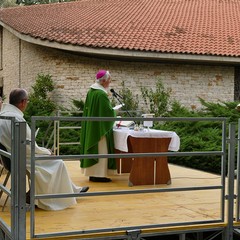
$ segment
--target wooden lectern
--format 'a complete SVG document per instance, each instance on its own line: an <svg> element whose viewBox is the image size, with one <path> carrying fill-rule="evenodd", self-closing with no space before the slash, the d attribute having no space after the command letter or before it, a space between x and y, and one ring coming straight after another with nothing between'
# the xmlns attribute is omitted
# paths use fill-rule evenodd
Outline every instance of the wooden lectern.
<svg viewBox="0 0 240 240"><path fill-rule="evenodd" d="M137 157L133 159L129 158L117 159L118 167L118 172L126 173L130 172L129 181L129 186L142 185L167 184L171 184L171 180L170 171L169 172L167 157L164 156L160 157ZM129 153L146 153L163 152L167 152L169 144L171 139L169 138L136 138L129 135L128 140ZM121 160L121 166L119 165Z"/></svg>
<svg viewBox="0 0 240 240"><path fill-rule="evenodd" d="M129 179L129 185L144 185L165 184L170 184L171 182L170 172L168 167L167 156L161 157L138 157L133 159ZM168 152L168 146L170 142L171 138L136 138L130 136L129 141L131 145L132 152L137 153L160 152Z"/></svg>
<svg viewBox="0 0 240 240"><path fill-rule="evenodd" d="M118 171L120 173L130 173L129 178L129 186L143 185L166 184L171 184L171 179L170 172L168 166L167 156L145 157L126 158L117 159ZM140 133L136 133L125 130L115 132L115 140L118 140L117 136L121 139L120 144L122 141L121 136L124 136L124 139L127 139L127 151L119 150L117 147L118 143L115 144L116 153L122 153L126 152L131 153L153 153L168 152L169 148L175 151L179 149L180 140L178 136L173 132L151 130L151 132ZM175 143L173 147L169 147L172 138L174 138Z"/></svg>

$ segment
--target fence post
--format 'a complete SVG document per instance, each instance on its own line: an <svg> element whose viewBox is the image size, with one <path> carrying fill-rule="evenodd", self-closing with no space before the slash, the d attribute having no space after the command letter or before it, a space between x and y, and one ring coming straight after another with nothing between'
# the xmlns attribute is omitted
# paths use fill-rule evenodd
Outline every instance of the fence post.
<svg viewBox="0 0 240 240"><path fill-rule="evenodd" d="M13 135L11 152L12 156L11 161L12 159L11 180L11 185L12 199L11 197L12 205L11 203L12 209L12 215L11 228L13 239L26 240L26 122L14 122L13 128Z"/></svg>
<svg viewBox="0 0 240 240"><path fill-rule="evenodd" d="M236 131L236 124L234 123L230 123L229 127L229 131L228 158L228 184L227 209L228 210L227 217L227 227L226 231L225 240L233 240L233 230L234 212L234 197L235 199L234 192L234 179L235 159L236 136L235 138Z"/></svg>

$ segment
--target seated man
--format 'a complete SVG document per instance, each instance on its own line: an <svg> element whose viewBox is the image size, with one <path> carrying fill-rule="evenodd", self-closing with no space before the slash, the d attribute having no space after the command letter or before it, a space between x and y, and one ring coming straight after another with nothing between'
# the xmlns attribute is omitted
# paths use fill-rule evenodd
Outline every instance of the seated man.
<svg viewBox="0 0 240 240"><path fill-rule="evenodd" d="M62 160L37 160L35 164L35 195L44 194L76 193L88 191L89 187L77 187L71 180L68 174L66 166ZM26 90L17 88L11 91L9 98L9 104L4 104L1 112L0 116L7 116L14 117L20 121L25 121L23 113L27 106L28 100L28 94ZM61 210L71 206L77 203L76 198L72 197L70 198L64 198L42 199L37 199L35 203L38 207L47 210ZM2 119L0 119L0 141L6 148L10 153L11 149L11 121ZM35 142L35 153L41 155L51 155L51 152L47 149L39 146ZM30 145L26 145L27 163L27 167L30 171L30 163L31 149ZM31 139L31 129L27 124L26 137L27 139Z"/></svg>

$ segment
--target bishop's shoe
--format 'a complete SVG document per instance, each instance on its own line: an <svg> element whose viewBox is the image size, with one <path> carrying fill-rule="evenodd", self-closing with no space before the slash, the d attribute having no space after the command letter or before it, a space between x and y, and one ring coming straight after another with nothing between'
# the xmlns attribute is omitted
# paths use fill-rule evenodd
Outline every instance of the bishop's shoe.
<svg viewBox="0 0 240 240"><path fill-rule="evenodd" d="M90 176L89 179L89 181L94 182L110 182L113 181L109 178L103 177L98 177Z"/></svg>

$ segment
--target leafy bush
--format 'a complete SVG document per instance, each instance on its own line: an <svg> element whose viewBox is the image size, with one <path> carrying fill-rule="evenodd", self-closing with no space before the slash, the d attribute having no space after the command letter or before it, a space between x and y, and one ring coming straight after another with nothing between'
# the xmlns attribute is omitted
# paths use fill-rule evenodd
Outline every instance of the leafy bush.
<svg viewBox="0 0 240 240"><path fill-rule="evenodd" d="M148 107L149 109L149 113L154 113L156 117L162 116L168 110L170 102L170 90L165 88L161 80L159 78L156 83L156 88L155 90L146 88L147 87L141 87L141 92L147 109Z"/></svg>
<svg viewBox="0 0 240 240"><path fill-rule="evenodd" d="M122 88L119 92L119 95L122 96L122 100L121 98L119 103L114 97L112 100L112 104L113 106L120 103L120 102L125 104L118 113L118 115L120 115L123 117L133 117L137 116L138 104L139 104L138 95L133 95L132 91L128 88L125 85L124 80L121 84Z"/></svg>
<svg viewBox="0 0 240 240"><path fill-rule="evenodd" d="M202 99L199 99L202 105L202 109L198 110L189 109L183 106L176 100L170 102L170 90L166 90L159 79L156 84L155 90L143 87L141 90L145 103L146 110L150 113L155 113L155 116L170 117L192 118L213 117L227 117L228 122L237 121L240 116L240 113L236 109L237 102L227 102L215 103L207 102ZM180 152L220 151L222 147L222 125L221 121L167 121L165 122L154 123L154 128L164 130L177 132L181 140ZM169 162L180 165L211 172L217 173L221 173L221 157L219 156L206 155L202 156L182 156L169 157ZM138 96L134 96L130 90L126 88L123 81L122 88L119 92L123 97L123 102L126 103L125 109L131 109L138 110ZM114 100L112 104L116 104Z"/></svg>
<svg viewBox="0 0 240 240"><path fill-rule="evenodd" d="M157 129L172 131L176 132L180 138L181 143L180 148L180 152L191 152L214 151L220 151L222 146L222 126L221 122L217 121L170 121L156 126ZM199 156L183 156L169 157L169 162L173 163L178 165L185 166L210 172L221 173L221 158L218 156L210 156L212 155L203 156ZM165 117L199 118L203 117L207 117L205 112L199 111L193 111L181 106L179 103L175 102L172 107L172 110L165 115Z"/></svg>
<svg viewBox="0 0 240 240"><path fill-rule="evenodd" d="M171 131L175 131L179 136L181 140L181 144L180 151L185 152L220 151L222 147L222 125L220 121L174 121L172 122L166 122L162 124L157 125L156 128ZM188 118L192 117L196 118L207 117L225 117L227 120L227 127L229 122L236 122L240 116L240 113L236 109L237 102L229 102L215 103L207 102L202 99L200 99L203 106L201 110L190 110L182 106L177 102L173 102L171 111L167 112L164 117L186 117ZM169 162L184 166L190 167L210 172L219 173L221 172L221 156L210 156L200 156L178 157L173 157L169 158Z"/></svg>
<svg viewBox="0 0 240 240"><path fill-rule="evenodd" d="M79 99L81 100L74 99L72 100L73 106L72 111L74 116L82 116L81 112L82 112L84 108L84 104L85 104L83 100Z"/></svg>
<svg viewBox="0 0 240 240"><path fill-rule="evenodd" d="M29 102L27 108L25 112L25 117L28 122L30 122L31 115L32 116L47 116L52 115L53 112L57 109L57 105L52 101L49 95L54 89L54 86L52 78L50 75L38 74L36 80L35 84L32 86L33 92L30 92L29 97Z"/></svg>
<svg viewBox="0 0 240 240"><path fill-rule="evenodd" d="M202 106L200 110L196 110L189 109L183 106L177 101L170 101L170 91L165 89L160 80L158 80L156 86L156 90L144 88L141 89L147 109L144 110L153 113L157 116L178 118L179 117L188 119L191 118L214 117L223 117L227 118L227 123L233 122L237 122L240 117L240 112L236 111L237 102L222 102L216 103L208 102L200 98ZM177 121L155 122L154 128L164 130L176 132L179 136L181 141L180 152L220 151L222 147L222 123L219 121L187 121ZM25 114L27 120L30 121L30 116L50 116L58 107L50 100L49 93L55 89L50 75L39 74L36 80L36 84L32 87L33 91L29 96L29 104ZM169 162L180 165L211 172L217 173L221 173L221 156L199 156L179 156L169 157ZM131 91L125 87L124 82L121 83L122 88L118 93L123 97L122 101L126 104L123 109L122 116L129 116L125 111L130 109L137 111L139 102L138 95L133 95ZM80 129L70 129L60 131L60 142L79 142ZM80 116L84 106L84 100L72 100L73 105L70 116ZM80 145L61 145L61 150L60 154L79 154L80 150ZM72 126L81 126L81 122L61 122L61 126L65 127ZM41 128L40 133L44 133L47 128L49 123L41 124L37 126ZM113 99L113 105L120 104ZM139 113L131 114L133 116L139 116ZM61 116L67 116L62 113Z"/></svg>
<svg viewBox="0 0 240 240"><path fill-rule="evenodd" d="M38 74L36 78L36 81L32 88L33 91L29 93L29 102L24 114L26 120L31 126L31 117L34 116L46 116L53 115L55 110L57 109L57 105L54 102L50 97L50 93L54 90L54 86L53 81L51 75ZM36 123L36 127L41 129L40 130L37 138L37 142L40 143L43 138L48 138L45 134L46 130L49 129L49 133L50 135L53 129L53 125L51 126L50 127L49 122L43 121L37 121Z"/></svg>
<svg viewBox="0 0 240 240"><path fill-rule="evenodd" d="M240 116L240 112L236 109L238 103L236 102L224 102L216 103L208 102L201 98L199 98L200 101L203 106L203 112L207 115L209 115L213 117L226 117L228 118L228 122L237 122Z"/></svg>
<svg viewBox="0 0 240 240"><path fill-rule="evenodd" d="M29 102L26 110L24 115L28 123L31 125L31 116L47 116L56 115L56 111L61 108L62 111L58 112L63 116L69 116L69 113L64 113L66 109L55 104L51 97L51 93L54 89L54 84L51 75L46 74L37 74L36 81L32 88L33 91L29 93ZM80 126L80 122L74 122L60 121L61 132L59 129L59 142L67 145L61 145L59 154L68 154L70 155L75 154L79 154L80 150L80 146L75 144L67 144L73 142L80 142L79 129L69 128L66 127ZM53 138L51 138L54 129L54 125L53 121L37 121L35 126L40 128L40 130L37 138L37 142L41 145L46 146L48 140L51 139L48 143L47 147L51 148L53 145ZM79 113L75 112L82 110L84 105L84 101L73 100L74 109L73 107L71 116L79 116Z"/></svg>

